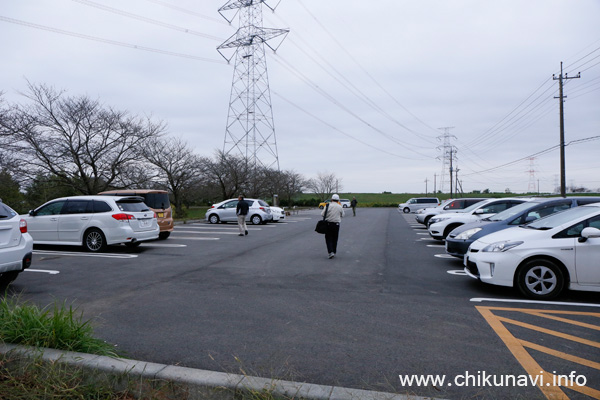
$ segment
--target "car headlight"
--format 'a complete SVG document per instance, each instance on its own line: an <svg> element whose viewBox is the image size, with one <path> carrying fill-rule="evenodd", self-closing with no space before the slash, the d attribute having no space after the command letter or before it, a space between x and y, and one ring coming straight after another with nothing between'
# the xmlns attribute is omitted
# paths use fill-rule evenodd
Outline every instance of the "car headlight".
<svg viewBox="0 0 600 400"><path fill-rule="evenodd" d="M431 218L430 223L431 221L431 224L437 223L451 218L449 217L433 217L435 218Z"/></svg>
<svg viewBox="0 0 600 400"><path fill-rule="evenodd" d="M499 242L493 243L485 247L480 251L484 252L504 252L520 245L524 243L523 241L502 241L504 242Z"/></svg>
<svg viewBox="0 0 600 400"><path fill-rule="evenodd" d="M465 240L469 239L470 238L475 234L482 230L482 228L478 227L479 228L474 228L464 231L457 235L454 239Z"/></svg>

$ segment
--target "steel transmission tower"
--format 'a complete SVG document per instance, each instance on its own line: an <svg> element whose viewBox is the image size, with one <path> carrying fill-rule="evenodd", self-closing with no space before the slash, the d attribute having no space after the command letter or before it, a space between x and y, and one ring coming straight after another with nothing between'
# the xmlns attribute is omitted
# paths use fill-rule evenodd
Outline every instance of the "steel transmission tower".
<svg viewBox="0 0 600 400"><path fill-rule="evenodd" d="M444 135L436 137L439 140L443 140L443 146L439 147L438 145L437 149L442 151L442 156L437 158L442 160L442 171L440 177L440 188L439 190L443 193L446 187L446 173L449 172L450 196L453 192L453 163L456 157L457 150L455 146L450 143L451 138L457 139L455 136L450 134L450 129L453 129L453 127L438 128L444 131Z"/></svg>
<svg viewBox="0 0 600 400"><path fill-rule="evenodd" d="M262 27L263 20L262 13L263 4L273 11L275 7L270 7L265 0L231 0L219 9L219 13L230 23L239 15L239 27L237 32L216 49L229 63L235 56L233 77L223 151L226 154L238 154L244 157L252 168L263 167L279 169L279 163L265 53L265 45L275 52L289 31L288 29L274 29ZM266 42L279 37L277 46L272 46ZM231 18L226 17L227 13L233 13Z"/></svg>

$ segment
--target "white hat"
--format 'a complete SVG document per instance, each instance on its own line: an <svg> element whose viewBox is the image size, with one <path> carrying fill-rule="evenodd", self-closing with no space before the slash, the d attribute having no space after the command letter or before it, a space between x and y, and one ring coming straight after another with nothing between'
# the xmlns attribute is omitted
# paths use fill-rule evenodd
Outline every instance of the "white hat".
<svg viewBox="0 0 600 400"><path fill-rule="evenodd" d="M340 199L338 194L333 194L332 199L332 200L339 201L339 199Z"/></svg>

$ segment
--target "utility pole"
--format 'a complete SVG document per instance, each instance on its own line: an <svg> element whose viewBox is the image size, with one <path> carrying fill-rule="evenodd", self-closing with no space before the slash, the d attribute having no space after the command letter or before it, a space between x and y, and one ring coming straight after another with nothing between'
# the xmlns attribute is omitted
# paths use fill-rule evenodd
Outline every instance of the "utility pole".
<svg viewBox="0 0 600 400"><path fill-rule="evenodd" d="M437 174L434 174L434 190L433 192L434 194L437 193L436 185L437 183Z"/></svg>
<svg viewBox="0 0 600 400"><path fill-rule="evenodd" d="M455 147L450 142L451 138L456 139L455 136L450 134L450 129L453 129L453 127L444 127L439 129L444 131L443 135L437 137L438 140L443 141L443 146L438 146L437 149L442 151L442 155L436 159L442 159L442 167L440 189L443 193L445 186L445 178L448 164L449 164L450 180L450 193L452 196L452 160L454 156L455 151Z"/></svg>
<svg viewBox="0 0 600 400"><path fill-rule="evenodd" d="M561 66L560 75L557 79L553 73L553 80L559 80L559 94L560 124L560 161L561 189L561 196L566 198L566 182L565 159L565 150L564 127L564 98L567 98L563 94L563 80L574 79L580 78L580 72L574 77L568 77L567 73L563 78L563 62L561 62Z"/></svg>
<svg viewBox="0 0 600 400"><path fill-rule="evenodd" d="M428 188L427 186L428 182L428 178L426 178L424 182L426 183L426 191L425 195L427 196L428 192Z"/></svg>

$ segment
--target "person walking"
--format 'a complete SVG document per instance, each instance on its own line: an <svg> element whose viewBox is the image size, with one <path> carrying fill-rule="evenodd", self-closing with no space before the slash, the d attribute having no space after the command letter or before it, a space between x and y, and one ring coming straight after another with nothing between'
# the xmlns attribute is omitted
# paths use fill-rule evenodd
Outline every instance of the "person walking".
<svg viewBox="0 0 600 400"><path fill-rule="evenodd" d="M353 197L352 201L351 202L351 206L353 213L354 218L356 215L356 208L358 201L357 203L356 197Z"/></svg>
<svg viewBox="0 0 600 400"><path fill-rule="evenodd" d="M238 203L236 209L237 221L238 219L239 236L243 236L248 235L248 232L246 224L246 217L249 211L248 203L244 199L241 195L238 198Z"/></svg>
<svg viewBox="0 0 600 400"><path fill-rule="evenodd" d="M321 216L325 216L325 220L327 221L327 229L325 234L325 238L328 254L328 258L332 258L335 257L337 250L337 244L339 236L340 222L344 215L344 211L339 201L339 194L334 194L331 199L331 202L324 209L321 213Z"/></svg>

